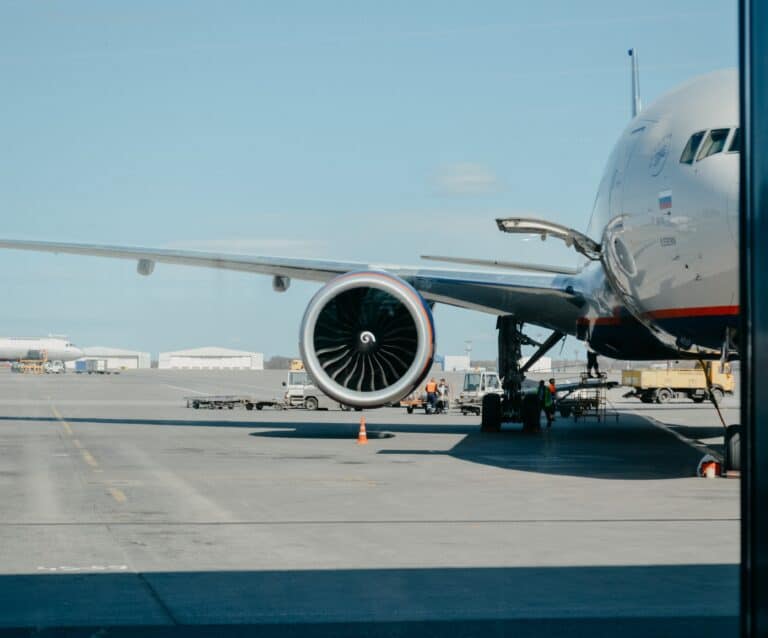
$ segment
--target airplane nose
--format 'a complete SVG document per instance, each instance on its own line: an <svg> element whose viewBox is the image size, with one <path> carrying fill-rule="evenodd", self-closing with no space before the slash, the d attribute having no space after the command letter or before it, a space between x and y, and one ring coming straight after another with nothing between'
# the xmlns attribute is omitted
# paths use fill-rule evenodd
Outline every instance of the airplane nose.
<svg viewBox="0 0 768 638"><path fill-rule="evenodd" d="M73 355L77 358L81 358L85 355L84 354L83 350L77 347L70 347L71 351Z"/></svg>

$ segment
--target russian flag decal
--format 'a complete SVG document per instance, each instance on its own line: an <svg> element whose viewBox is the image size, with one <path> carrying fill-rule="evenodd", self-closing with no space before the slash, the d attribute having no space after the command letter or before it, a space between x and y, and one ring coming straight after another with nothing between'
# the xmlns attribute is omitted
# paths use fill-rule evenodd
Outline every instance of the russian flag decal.
<svg viewBox="0 0 768 638"><path fill-rule="evenodd" d="M658 197L659 207L660 210L668 210L672 208L672 190L660 192Z"/></svg>

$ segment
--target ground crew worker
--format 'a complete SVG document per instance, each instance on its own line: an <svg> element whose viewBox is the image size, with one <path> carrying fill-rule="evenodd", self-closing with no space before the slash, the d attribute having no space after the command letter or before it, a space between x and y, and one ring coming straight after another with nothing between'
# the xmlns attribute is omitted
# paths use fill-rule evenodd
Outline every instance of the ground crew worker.
<svg viewBox="0 0 768 638"><path fill-rule="evenodd" d="M547 418L547 428L552 428L552 423L555 419L555 398L550 390L548 385L544 385L544 380L541 383L544 396L544 400L543 404L544 412Z"/></svg>
<svg viewBox="0 0 768 638"><path fill-rule="evenodd" d="M551 427L551 423L555 420L556 386L554 378L550 378L548 384L548 388L551 394L552 399L550 409L548 415L548 427Z"/></svg>
<svg viewBox="0 0 768 638"><path fill-rule="evenodd" d="M539 427L541 415L542 410L545 410L546 402L546 397L549 393L549 389L545 384L545 380L540 380L539 385L537 391L537 403L538 407L537 416L537 430L541 429Z"/></svg>
<svg viewBox="0 0 768 638"><path fill-rule="evenodd" d="M437 384L434 378L431 378L426 385L425 389L427 396L427 401L432 411L434 411L437 399Z"/></svg>
<svg viewBox="0 0 768 638"><path fill-rule="evenodd" d="M445 378L441 378L439 383L437 389L439 395L439 399L442 405L441 406L443 410L447 410L449 406L449 386L446 381Z"/></svg>
<svg viewBox="0 0 768 638"><path fill-rule="evenodd" d="M587 374L589 378L593 378L591 371L593 368L595 371L595 378L599 378L600 374L598 362L598 358L597 354L591 347L587 346Z"/></svg>

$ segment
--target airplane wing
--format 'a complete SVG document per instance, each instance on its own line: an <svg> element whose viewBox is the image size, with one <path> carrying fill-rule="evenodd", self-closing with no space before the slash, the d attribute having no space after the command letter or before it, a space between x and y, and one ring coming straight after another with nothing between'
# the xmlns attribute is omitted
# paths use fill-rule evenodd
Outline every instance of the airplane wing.
<svg viewBox="0 0 768 638"><path fill-rule="evenodd" d="M209 253L205 252L89 244L0 239L0 248L137 260L139 274L151 275L155 263L163 263L213 268L269 275L284 280L275 282L275 289L284 289L290 278L321 282L326 282L343 273L364 270L382 270L405 279L429 301L482 311L492 314L514 314L522 321L569 333L573 332L577 319L584 313L585 299L578 289L578 278L565 274L518 274L507 272L420 268L385 264Z"/></svg>

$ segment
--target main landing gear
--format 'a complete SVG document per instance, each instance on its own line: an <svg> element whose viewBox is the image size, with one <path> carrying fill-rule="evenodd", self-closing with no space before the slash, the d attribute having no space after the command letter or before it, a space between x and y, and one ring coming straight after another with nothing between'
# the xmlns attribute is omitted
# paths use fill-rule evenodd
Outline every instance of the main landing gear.
<svg viewBox="0 0 768 638"><path fill-rule="evenodd" d="M539 427L539 408L536 394L524 394L522 387L526 371L564 337L563 333L555 331L541 344L533 340L523 333L524 322L517 321L514 316L508 315L497 318L499 375L502 381L503 395L486 394L482 400L481 428L483 432L499 432L502 422L522 422L524 431L536 431ZM521 349L523 345L539 346L537 350L524 365L520 367Z"/></svg>

